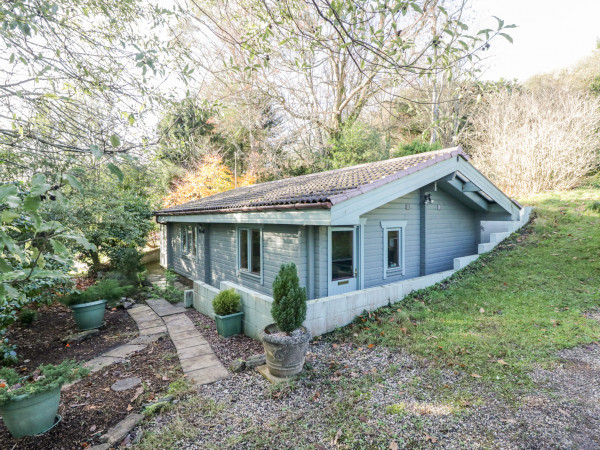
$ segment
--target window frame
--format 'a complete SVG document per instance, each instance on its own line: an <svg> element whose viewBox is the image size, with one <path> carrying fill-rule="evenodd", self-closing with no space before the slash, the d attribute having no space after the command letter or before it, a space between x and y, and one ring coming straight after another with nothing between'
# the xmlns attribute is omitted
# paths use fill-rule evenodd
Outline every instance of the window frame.
<svg viewBox="0 0 600 450"><path fill-rule="evenodd" d="M254 281L259 281L261 285L264 283L264 267L263 244L263 227L242 226L237 228L236 235L237 270L238 276L248 277ZM259 232L259 249L260 269L259 273L254 273L251 271L253 262L252 247L252 233L257 231ZM242 231L247 231L247 268L241 268L241 235Z"/></svg>
<svg viewBox="0 0 600 450"><path fill-rule="evenodd" d="M197 251L198 233L197 226L193 224L181 224L179 228L180 240L180 251L182 256L191 259L195 259L197 256Z"/></svg>
<svg viewBox="0 0 600 450"><path fill-rule="evenodd" d="M405 230L407 225L407 221L382 221L380 223L383 233L383 280L390 276L405 275ZM388 238L388 231L399 231L399 267L388 268L388 247L389 243Z"/></svg>

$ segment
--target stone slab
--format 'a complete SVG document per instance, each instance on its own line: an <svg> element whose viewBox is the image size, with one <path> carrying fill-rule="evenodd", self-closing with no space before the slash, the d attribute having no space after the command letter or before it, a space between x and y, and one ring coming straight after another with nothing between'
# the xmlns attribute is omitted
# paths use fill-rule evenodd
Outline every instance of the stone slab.
<svg viewBox="0 0 600 450"><path fill-rule="evenodd" d="M157 320L161 320L159 316L153 312L151 311L148 313L144 313L133 316L132 317L136 323L140 324Z"/></svg>
<svg viewBox="0 0 600 450"><path fill-rule="evenodd" d="M219 365L213 366L203 369L196 370L185 374L188 380L197 385L209 384L229 377L229 373L220 363Z"/></svg>
<svg viewBox="0 0 600 450"><path fill-rule="evenodd" d="M142 414L131 414L124 419L115 426L113 428L109 429L107 433L101 436L99 440L104 443L107 443L112 446L112 445L120 443L127 435L144 417Z"/></svg>
<svg viewBox="0 0 600 450"><path fill-rule="evenodd" d="M144 328L140 330L140 335L148 335L160 333L165 333L167 330L165 326L161 325L162 326L158 326L150 328Z"/></svg>
<svg viewBox="0 0 600 450"><path fill-rule="evenodd" d="M169 334L171 338L174 342L184 340L196 339L204 341L204 339L198 330L195 329L179 331L174 331L169 328Z"/></svg>
<svg viewBox="0 0 600 450"><path fill-rule="evenodd" d="M91 372L96 372L107 366L112 364L124 362L124 359L120 358L111 357L103 356L99 356L85 363L84 366L90 369Z"/></svg>
<svg viewBox="0 0 600 450"><path fill-rule="evenodd" d="M167 316L163 318L164 322L169 326L173 326L177 325L185 327L194 327L194 325L192 321L184 314L174 314L176 315Z"/></svg>
<svg viewBox="0 0 600 450"><path fill-rule="evenodd" d="M180 362L184 374L205 368L212 367L212 366L221 365L220 361L217 356L211 353L188 359L185 359Z"/></svg>
<svg viewBox="0 0 600 450"><path fill-rule="evenodd" d="M191 358L195 358L203 355L212 354L213 352L209 344L204 344L200 345L197 345L181 349L177 351L180 361L182 361Z"/></svg>
<svg viewBox="0 0 600 450"><path fill-rule="evenodd" d="M184 303L171 304L164 299L149 299L145 301L149 307L153 309L155 313L162 317L181 313L185 311Z"/></svg>
<svg viewBox="0 0 600 450"><path fill-rule="evenodd" d="M282 377L278 377L273 375L269 372L268 367L265 363L264 365L256 367L256 370L267 380L271 383L275 384L288 381L292 378Z"/></svg>
<svg viewBox="0 0 600 450"><path fill-rule="evenodd" d="M166 332L164 333L156 333L151 335L147 335L139 336L128 342L129 345L146 345L150 343L158 341L158 340L166 334Z"/></svg>
<svg viewBox="0 0 600 450"><path fill-rule="evenodd" d="M173 343L176 348L177 352L179 352L184 349L196 347L207 344L206 343L206 342L203 343L199 341L198 342L194 339L185 339L183 340L173 341Z"/></svg>
<svg viewBox="0 0 600 450"><path fill-rule="evenodd" d="M139 305L141 306L137 306L128 310L127 310L130 315L137 315L145 312L152 311L151 308L145 305Z"/></svg>
<svg viewBox="0 0 600 450"><path fill-rule="evenodd" d="M116 382L111 385L111 390L118 392L123 391L130 390L140 385L142 380L137 377L126 378L120 379Z"/></svg>
<svg viewBox="0 0 600 450"><path fill-rule="evenodd" d="M141 345L125 344L116 348L104 353L102 356L108 357L107 356L111 357L124 358L136 352L140 351L146 347L146 345Z"/></svg>
<svg viewBox="0 0 600 450"><path fill-rule="evenodd" d="M164 324L162 320L157 316L156 317L156 318L152 320L140 322L137 322L137 325L140 330L142 329L151 328L159 326L164 326Z"/></svg>

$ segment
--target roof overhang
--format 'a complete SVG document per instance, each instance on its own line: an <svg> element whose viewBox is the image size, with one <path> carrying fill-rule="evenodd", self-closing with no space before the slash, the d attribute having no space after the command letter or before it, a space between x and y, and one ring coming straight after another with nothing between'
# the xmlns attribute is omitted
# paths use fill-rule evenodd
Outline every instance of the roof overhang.
<svg viewBox="0 0 600 450"><path fill-rule="evenodd" d="M458 199L472 209L480 213L482 218L489 220L519 220L520 216L521 206L507 196L465 159L458 155L377 187L362 194L337 203L332 198L331 219L331 225L356 225L360 223L360 217L372 210L430 184L437 183L439 187Z"/></svg>

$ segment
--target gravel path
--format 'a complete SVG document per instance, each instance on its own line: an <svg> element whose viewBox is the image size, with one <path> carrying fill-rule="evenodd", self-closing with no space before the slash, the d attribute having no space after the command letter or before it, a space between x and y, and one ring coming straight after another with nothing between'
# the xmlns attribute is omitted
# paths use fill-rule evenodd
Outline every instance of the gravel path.
<svg viewBox="0 0 600 450"><path fill-rule="evenodd" d="M199 387L197 398L184 402L146 428L164 437L165 446L194 449L215 448L385 448L405 447L416 448L438 447L449 448L600 448L600 421L598 397L600 393L600 346L592 345L562 352L563 364L552 370L537 369L531 376L536 386L511 401L496 394L486 383L462 373L438 369L405 353L381 349L358 348L352 345L318 342L311 345L308 357L309 368L299 380L275 388L255 372L245 372L211 385ZM183 437L173 432L173 422L186 422L186 428L199 430ZM199 407L205 414L198 414Z"/></svg>

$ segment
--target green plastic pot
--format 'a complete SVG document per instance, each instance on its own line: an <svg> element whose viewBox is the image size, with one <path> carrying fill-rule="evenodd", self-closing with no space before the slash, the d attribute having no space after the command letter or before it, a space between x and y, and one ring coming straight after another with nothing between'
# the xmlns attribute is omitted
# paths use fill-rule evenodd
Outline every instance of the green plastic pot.
<svg viewBox="0 0 600 450"><path fill-rule="evenodd" d="M31 395L26 394L14 398L0 406L0 410L4 423L8 429L12 436L16 438L35 435L45 432L53 426L55 421L59 405L61 388L60 386L52 390Z"/></svg>
<svg viewBox="0 0 600 450"><path fill-rule="evenodd" d="M81 331L98 328L103 325L107 300L99 300L97 301L71 306L74 315L74 319Z"/></svg>
<svg viewBox="0 0 600 450"><path fill-rule="evenodd" d="M240 334L242 333L242 326L243 312L223 316L215 314L215 317L218 334L224 337Z"/></svg>

